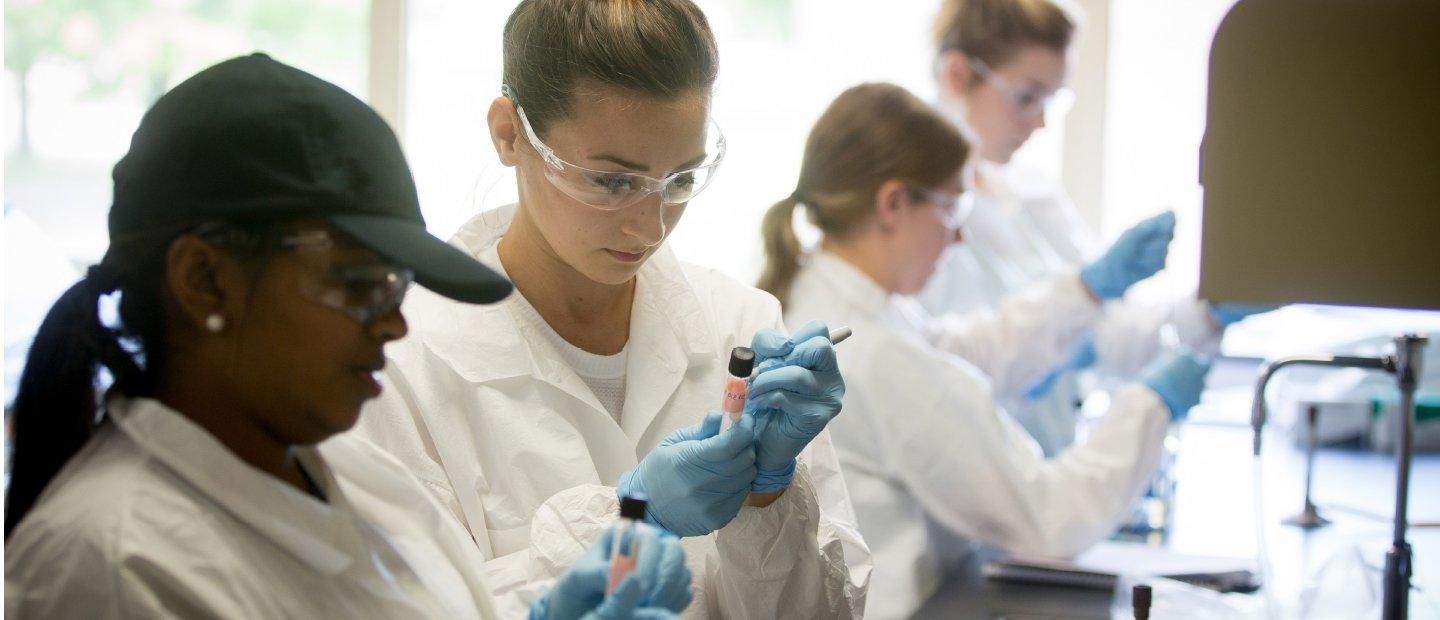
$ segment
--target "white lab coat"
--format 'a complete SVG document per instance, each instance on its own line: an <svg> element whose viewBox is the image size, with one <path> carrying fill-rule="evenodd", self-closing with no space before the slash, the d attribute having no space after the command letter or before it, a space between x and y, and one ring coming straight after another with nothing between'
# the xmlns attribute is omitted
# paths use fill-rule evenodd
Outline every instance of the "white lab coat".
<svg viewBox="0 0 1440 620"><path fill-rule="evenodd" d="M1088 440L1047 461L1025 431L994 402L986 369L1001 377L1018 376L1030 356L1051 356L1099 312L1072 270L1006 299L996 313L973 315L956 330L939 323L916 322L917 313L844 260L825 252L810 256L791 289L786 315L793 325L815 317L833 325L851 325L855 335L836 349L847 383L843 413L830 425L862 531L874 555L875 571L867 613L870 618L908 617L934 591L945 571L965 556L972 540L1026 555L1068 556L1107 536L1121 520L1157 462L1169 418L1164 404L1150 389L1131 385L1116 392L1111 411L1094 426ZM940 337L966 352L964 358L942 351L929 342Z"/></svg>
<svg viewBox="0 0 1440 620"><path fill-rule="evenodd" d="M379 449L352 438L336 437L315 448L297 448L297 455L329 502L322 502L246 464L193 422L155 400L114 398L109 409L110 420L62 470L5 544L5 616L15 618L213 617L218 618L495 618L470 541L399 463Z"/></svg>
<svg viewBox="0 0 1440 620"><path fill-rule="evenodd" d="M1060 188L1025 176L1029 171L1017 166L1002 167L988 162L980 162L974 210L966 224L965 242L949 249L919 299L931 314L938 316L991 307L1008 295L1057 273L1071 271L1096 258L1103 248ZM1217 354L1222 333L1208 318L1206 305L1193 298L1155 306L1121 300L1109 303L1090 325L1098 356L1095 370L1105 377L1132 378L1160 352L1159 329L1167 323L1174 325L1182 343L1204 354ZM1029 382L994 387L997 398L1035 438L1047 454L1055 454L1074 441L1078 389L1072 373L1066 376L1041 401L1029 401L1022 395Z"/></svg>
<svg viewBox="0 0 1440 620"><path fill-rule="evenodd" d="M681 263L664 247L640 269L631 321L624 407L618 423L533 325L519 319L518 297L487 306L461 304L418 290L405 304L411 337L389 346L384 394L365 411L357 431L389 450L418 475L470 533L487 561L485 573L503 614L522 610L617 517L616 482L673 430L693 425L720 405L730 348L748 344L757 329L783 327L779 306L774 298L710 270ZM695 601L686 611L686 617L770 618L859 617L869 578L869 552L859 535L828 433L823 433L803 452L794 482L780 499L766 508L745 507L733 521L715 534L683 540L694 579ZM514 205L480 214L460 229L453 242L483 262L498 264L496 245L514 214Z"/></svg>

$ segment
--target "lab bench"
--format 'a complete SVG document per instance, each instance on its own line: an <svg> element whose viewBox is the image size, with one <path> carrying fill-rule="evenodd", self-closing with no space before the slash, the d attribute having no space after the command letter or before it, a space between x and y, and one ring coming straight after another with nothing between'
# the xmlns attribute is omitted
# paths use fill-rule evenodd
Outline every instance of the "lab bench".
<svg viewBox="0 0 1440 620"><path fill-rule="evenodd" d="M1261 469L1266 549L1273 572L1270 587L1279 602L1293 606L1327 561L1354 548L1369 566L1377 584L1390 541L1395 482L1395 458L1358 445L1323 447L1316 454L1313 496L1323 515L1334 522L1329 526L1309 531L1281 524L1281 520L1302 508L1305 454L1272 426L1266 433ZM1171 527L1148 542L1186 554L1256 558L1257 545L1252 431L1237 415L1213 422L1193 421L1181 427L1175 474L1177 481ZM982 565L992 553L981 550L953 569L937 592L914 617L958 619L983 618L1037 619L1042 618L1109 618L1113 592L989 581L982 574ZM1440 529L1411 527L1408 536L1415 557L1411 610L1411 618L1440 618ZM1412 466L1409 517L1412 524L1440 521L1440 454L1417 454ZM1365 585L1357 580L1350 591L1325 590L1329 600L1365 600ZM1369 517L1347 509L1373 513Z"/></svg>

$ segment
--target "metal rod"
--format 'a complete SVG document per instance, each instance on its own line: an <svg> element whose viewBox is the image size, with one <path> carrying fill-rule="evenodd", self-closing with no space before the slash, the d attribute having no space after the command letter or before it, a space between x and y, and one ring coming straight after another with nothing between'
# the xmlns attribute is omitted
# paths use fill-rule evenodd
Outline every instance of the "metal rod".
<svg viewBox="0 0 1440 620"><path fill-rule="evenodd" d="M1307 464L1305 484L1304 507L1307 512L1314 512L1315 508L1312 499L1313 476L1315 457L1318 441L1318 406L1313 404L1308 409L1307 416L1308 420L1307 429Z"/></svg>
<svg viewBox="0 0 1440 620"><path fill-rule="evenodd" d="M1318 405L1312 404L1307 408L1306 427L1306 461L1304 502L1300 512L1283 520L1283 523L1307 529L1322 527L1331 522L1320 515L1317 506L1313 503L1312 496L1315 457L1318 446L1318 419L1319 409Z"/></svg>
<svg viewBox="0 0 1440 620"><path fill-rule="evenodd" d="M1411 549L1406 540L1409 481L1413 446L1414 399L1418 376L1422 375L1423 349L1429 340L1414 334L1407 334L1396 338L1395 372L1400 393L1400 407L1397 413L1397 485L1392 546L1386 555L1382 617L1386 620L1403 620L1408 617L1408 604L1412 567Z"/></svg>
<svg viewBox="0 0 1440 620"><path fill-rule="evenodd" d="M1298 355L1278 359L1265 366L1260 375L1252 405L1252 427L1254 431L1253 448L1254 455L1258 456L1260 452L1262 432L1267 416L1265 393L1269 380L1280 370L1291 365L1307 365L1337 367L1349 367L1393 371L1395 361L1393 357L1378 358L1328 355Z"/></svg>
<svg viewBox="0 0 1440 620"><path fill-rule="evenodd" d="M1414 398L1418 376L1422 375L1423 351L1429 339L1413 334L1406 334L1395 339L1396 355L1380 358L1318 355L1286 357L1272 362L1265 367L1257 384L1252 413L1252 425L1254 430L1253 449L1256 456L1260 454L1262 432L1267 416L1265 393L1269 380L1281 369L1291 365L1308 365L1362 368L1384 370L1395 375L1400 393L1400 408L1397 414L1397 485L1392 546L1386 555L1382 616L1386 620L1405 620L1408 616L1408 604L1412 566L1411 548L1405 540L1410 469L1413 447ZM1309 494L1309 481L1307 473L1307 507Z"/></svg>

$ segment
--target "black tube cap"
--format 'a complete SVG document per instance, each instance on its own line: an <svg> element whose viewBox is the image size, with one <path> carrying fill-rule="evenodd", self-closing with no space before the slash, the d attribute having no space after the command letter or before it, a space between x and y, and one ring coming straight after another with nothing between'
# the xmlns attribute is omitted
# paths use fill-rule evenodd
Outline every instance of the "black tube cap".
<svg viewBox="0 0 1440 620"><path fill-rule="evenodd" d="M1134 613L1134 617L1138 620L1145 620L1149 618L1152 599L1152 588L1148 585L1141 584L1133 586L1132 593L1132 604Z"/></svg>
<svg viewBox="0 0 1440 620"><path fill-rule="evenodd" d="M730 358L728 368L730 375L737 377L748 377L751 373L753 369L755 360L755 355L752 349L743 346L733 348Z"/></svg>
<svg viewBox="0 0 1440 620"><path fill-rule="evenodd" d="M646 511L647 501L642 497L622 497L620 503L620 517L639 521L644 520Z"/></svg>

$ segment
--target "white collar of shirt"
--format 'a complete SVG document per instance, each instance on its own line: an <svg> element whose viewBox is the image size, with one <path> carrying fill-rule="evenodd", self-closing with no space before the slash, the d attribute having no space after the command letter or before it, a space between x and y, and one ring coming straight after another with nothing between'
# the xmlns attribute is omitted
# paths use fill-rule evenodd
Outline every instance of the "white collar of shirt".
<svg viewBox="0 0 1440 620"><path fill-rule="evenodd" d="M627 436L638 437L666 404L691 365L716 363L717 337L711 317L672 251L666 245L654 253L639 270L627 350L626 396L621 423ZM466 379L478 383L529 375L556 386L606 415L603 407L543 335L516 318L514 303L524 302L514 295L494 305L465 305L439 301L426 304L425 325L415 322L430 348L455 352L442 355ZM512 220L518 206L512 204L479 214L459 229L450 242L490 266L499 267L497 245Z"/></svg>
<svg viewBox="0 0 1440 620"><path fill-rule="evenodd" d="M354 547L353 513L331 470L313 447L296 447L297 458L328 500L326 504L245 463L200 426L156 400L113 397L108 404L108 419L142 450L225 511L321 574L334 575L344 572L354 561L347 549Z"/></svg>
<svg viewBox="0 0 1440 620"><path fill-rule="evenodd" d="M887 309L893 296L862 271L842 258L826 251L820 251L810 255L806 269L827 283L827 288L866 314L879 314Z"/></svg>

